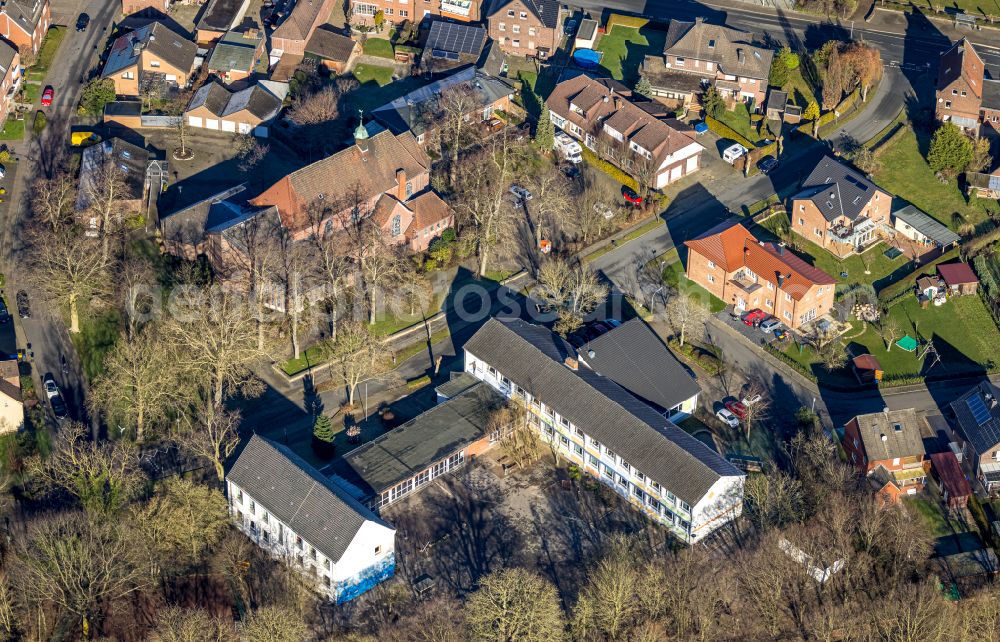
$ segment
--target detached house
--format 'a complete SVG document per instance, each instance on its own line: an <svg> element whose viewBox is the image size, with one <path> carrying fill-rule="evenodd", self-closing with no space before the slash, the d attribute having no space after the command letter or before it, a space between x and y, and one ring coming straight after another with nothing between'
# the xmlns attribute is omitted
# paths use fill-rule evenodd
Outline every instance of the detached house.
<svg viewBox="0 0 1000 642"><path fill-rule="evenodd" d="M518 319L502 320L493 317L471 337L464 347L464 370L524 407L529 422L559 454L627 499L633 507L665 526L684 543L699 541L741 514L744 474L714 451L684 431L612 379L588 367L583 354L550 330Z"/></svg>
<svg viewBox="0 0 1000 642"><path fill-rule="evenodd" d="M918 418L914 409L906 409L873 413L854 417L844 427L843 446L852 463L860 472L871 480L879 493L892 501L896 501L900 495L913 495L923 489L930 464L926 457Z"/></svg>
<svg viewBox="0 0 1000 642"><path fill-rule="evenodd" d="M102 72L102 78L111 79L119 96L139 96L141 92L151 89L158 89L161 93L186 86L194 69L197 45L171 30L162 23L154 22L117 38L112 45Z"/></svg>
<svg viewBox="0 0 1000 642"><path fill-rule="evenodd" d="M950 408L954 415L956 427L955 437L960 446L963 460L967 460L972 473L986 491L992 493L1000 490L1000 388L988 380L980 383L950 404Z"/></svg>
<svg viewBox="0 0 1000 642"><path fill-rule="evenodd" d="M51 10L49 0L5 0L0 6L0 36L11 42L19 48L25 48L33 53L37 53L51 22Z"/></svg>
<svg viewBox="0 0 1000 642"><path fill-rule="evenodd" d="M20 62L20 55L17 49L7 42L0 40L0 126L2 126L13 105L14 98L20 89L23 79Z"/></svg>
<svg viewBox="0 0 1000 642"><path fill-rule="evenodd" d="M339 0L297 0L294 4L290 13L271 34L271 58L280 58L284 56L292 56L298 58L304 57L306 44L319 26L325 23Z"/></svg>
<svg viewBox="0 0 1000 642"><path fill-rule="evenodd" d="M692 22L670 20L662 57L647 55L642 66L656 96L675 99L686 104L706 87L714 86L729 103L742 102L752 106L754 111L759 111L765 103L773 51L755 44L753 34L725 26L705 23L701 17Z"/></svg>
<svg viewBox="0 0 1000 642"><path fill-rule="evenodd" d="M254 435L246 445L226 475L226 489L231 515L239 529L258 546L276 558L281 559L314 583L314 588L329 599L339 603L347 602L393 576L395 567L394 542L396 530L285 446Z"/></svg>
<svg viewBox="0 0 1000 642"><path fill-rule="evenodd" d="M209 73L216 74L226 83L230 83L249 78L255 69L266 57L266 51L264 33L255 26L239 31L229 31L217 42L207 62Z"/></svg>
<svg viewBox="0 0 1000 642"><path fill-rule="evenodd" d="M552 122L602 157L632 176L658 190L700 168L700 155L705 149L686 133L676 129L643 108L645 102L650 108L663 106L657 103L642 100L624 85L608 78L596 79L581 75L557 84L546 102Z"/></svg>
<svg viewBox="0 0 1000 642"><path fill-rule="evenodd" d="M398 24L409 20L419 22L438 16L451 21L476 23L481 20L480 10L484 0L414 0L412 4L404 0L351 0L351 21L356 24L374 24L374 16L378 11L382 11L386 22L392 24Z"/></svg>
<svg viewBox="0 0 1000 642"><path fill-rule="evenodd" d="M494 6L487 20L488 32L490 38L498 42L501 49L506 53L542 59L548 58L558 47L562 37L562 24L564 15L561 4L555 0L499 0Z"/></svg>
<svg viewBox="0 0 1000 642"><path fill-rule="evenodd" d="M397 135L376 125L374 134L360 124L355 133L355 143L349 147L286 176L249 202L256 207L276 207L283 224L298 238L307 238L315 229L307 217L307 208L318 201L328 204L333 211L319 226L325 234L344 229L346 223L357 217L371 217L392 244L407 244L415 251L425 250L432 239L454 223L452 211L429 186L430 159L410 132Z"/></svg>
<svg viewBox="0 0 1000 642"><path fill-rule="evenodd" d="M792 197L789 211L792 231L841 258L863 251L865 247L876 241L889 230L892 196L875 185L856 170L830 157L824 157L804 181L802 189Z"/></svg>
<svg viewBox="0 0 1000 642"><path fill-rule="evenodd" d="M936 100L935 113L938 120L952 123L963 129L978 131L985 94L985 67L983 61L970 42L962 38L941 55L936 86ZM992 105L992 111L1000 108L1000 102Z"/></svg>
<svg viewBox="0 0 1000 642"><path fill-rule="evenodd" d="M686 276L728 304L734 305L737 311L759 309L774 316L791 328L796 328L828 313L834 302L835 278L808 264L783 246L759 241L741 224L725 222L694 239L684 242L688 249Z"/></svg>

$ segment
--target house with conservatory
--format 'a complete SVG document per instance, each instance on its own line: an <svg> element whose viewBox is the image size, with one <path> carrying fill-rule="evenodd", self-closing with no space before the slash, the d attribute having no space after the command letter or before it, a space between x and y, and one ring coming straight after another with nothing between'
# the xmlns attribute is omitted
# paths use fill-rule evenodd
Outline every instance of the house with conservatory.
<svg viewBox="0 0 1000 642"><path fill-rule="evenodd" d="M700 540L741 514L745 475L717 453L667 419L694 407L689 401L668 402L666 413L635 396L612 378L591 367L601 360L600 350L614 350L614 345L583 347L580 352L549 329L517 319L503 320L492 318L464 345L464 370L506 396L525 405L530 423L538 429L542 440L553 445L562 456L627 499L632 506L669 528L676 537L689 544ZM670 382L661 374L660 389L670 388Z"/></svg>

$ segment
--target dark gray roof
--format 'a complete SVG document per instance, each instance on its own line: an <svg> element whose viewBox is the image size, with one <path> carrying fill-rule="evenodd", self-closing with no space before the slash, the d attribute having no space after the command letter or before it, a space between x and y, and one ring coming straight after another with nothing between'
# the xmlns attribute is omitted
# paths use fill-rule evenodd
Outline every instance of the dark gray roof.
<svg viewBox="0 0 1000 642"><path fill-rule="evenodd" d="M317 28L305 46L305 53L313 55L323 59L338 62L347 62L357 43L348 37L321 26Z"/></svg>
<svg viewBox="0 0 1000 642"><path fill-rule="evenodd" d="M580 356L593 370L611 379L637 397L661 411L666 411L697 394L701 390L695 380L651 328L641 318L634 318L594 339L580 348Z"/></svg>
<svg viewBox="0 0 1000 642"><path fill-rule="evenodd" d="M489 40L486 44L480 57L476 65L482 72L490 76L497 77L501 77L506 60L507 54L504 52L496 41Z"/></svg>
<svg viewBox="0 0 1000 642"><path fill-rule="evenodd" d="M590 19L583 19L576 34L576 39L591 40L594 36L598 27L597 21Z"/></svg>
<svg viewBox="0 0 1000 642"><path fill-rule="evenodd" d="M18 53L17 50L5 41L0 40L0 71L0 75L6 74L7 71L10 67L16 54Z"/></svg>
<svg viewBox="0 0 1000 642"><path fill-rule="evenodd" d="M1 10L5 13L25 31L28 35L32 35L40 20L45 6L49 2L46 0L6 0Z"/></svg>
<svg viewBox="0 0 1000 642"><path fill-rule="evenodd" d="M722 25L717 25L701 21L689 22L671 19L668 29L664 49L664 54L716 62L723 73L762 79L768 79L773 53L770 49L753 44L754 34Z"/></svg>
<svg viewBox="0 0 1000 642"><path fill-rule="evenodd" d="M473 56L478 56L482 50L486 39L486 31L483 27L443 21L434 21L431 26L424 49Z"/></svg>
<svg viewBox="0 0 1000 642"><path fill-rule="evenodd" d="M255 501L331 560L338 561L367 520L392 528L288 448L254 434L227 474L227 478L253 497Z"/></svg>
<svg viewBox="0 0 1000 642"><path fill-rule="evenodd" d="M960 236L936 220L932 218L910 203L904 207L891 213L893 217L901 219L922 234L943 246L947 246L960 241Z"/></svg>
<svg viewBox="0 0 1000 642"><path fill-rule="evenodd" d="M407 131L412 131L414 135L419 135L432 127L439 112L438 100L443 90L453 88L467 88L475 97L480 107L492 104L501 98L515 93L515 88L505 80L487 75L472 66L468 66L446 77L411 92L373 110L372 116L395 134L399 135Z"/></svg>
<svg viewBox="0 0 1000 642"><path fill-rule="evenodd" d="M203 106L216 116L225 117L245 109L258 118L266 120L276 115L281 109L282 101L259 83L254 84L232 93L218 81L210 81L201 87L194 93L186 111L190 111Z"/></svg>
<svg viewBox="0 0 1000 642"><path fill-rule="evenodd" d="M921 427L915 411L913 408L886 412L879 412L856 416L853 420L857 421L858 429L864 445L869 461L874 461L923 455L925 451L921 434Z"/></svg>
<svg viewBox="0 0 1000 642"><path fill-rule="evenodd" d="M257 38L246 37L244 33L228 31L219 41L214 48L208 62L208 70L225 72L234 71L241 71L249 73L253 68L256 62L256 53L261 40Z"/></svg>
<svg viewBox="0 0 1000 642"><path fill-rule="evenodd" d="M243 0L211 0L208 6L196 26L196 28L210 31L217 31L224 32L234 27L241 15L239 11L243 4Z"/></svg>
<svg viewBox="0 0 1000 642"><path fill-rule="evenodd" d="M816 166L803 183L803 189L792 198L812 200L827 220L832 221L844 215L851 221L855 221L878 188L858 171L826 155Z"/></svg>
<svg viewBox="0 0 1000 642"><path fill-rule="evenodd" d="M472 373L464 372L452 372L451 377L449 381L436 387L435 391L441 396L449 399L460 394L479 382L479 380Z"/></svg>
<svg viewBox="0 0 1000 642"><path fill-rule="evenodd" d="M102 77L108 77L135 64L138 59L137 50L147 50L173 67L186 72L191 71L197 52L197 45L160 22L153 22L119 37L113 42L102 73Z"/></svg>
<svg viewBox="0 0 1000 642"><path fill-rule="evenodd" d="M566 358L578 356L572 346L547 329L518 319L502 321L493 317L464 346L468 352L492 365L515 383L539 398L588 434L609 447L636 468L691 505L697 503L720 477L744 474L704 444L669 421L610 379L584 367L573 370L563 364Z"/></svg>
<svg viewBox="0 0 1000 642"><path fill-rule="evenodd" d="M766 108L771 109L784 110L788 101L788 92L781 90L772 88L768 92L766 100Z"/></svg>
<svg viewBox="0 0 1000 642"><path fill-rule="evenodd" d="M146 171L151 155L144 147L133 144L121 138L113 137L86 148L82 153L78 196L76 205L78 210L86 209L90 204L90 198L95 171L107 163L113 163L120 169L124 183L127 189L127 197L122 200L142 199L146 182Z"/></svg>
<svg viewBox="0 0 1000 642"><path fill-rule="evenodd" d="M366 497L374 496L430 467L485 436L490 413L504 404L504 397L487 384L480 382L458 395L442 402L406 423L344 455L343 460L335 466L335 472L362 491Z"/></svg>
<svg viewBox="0 0 1000 642"><path fill-rule="evenodd" d="M961 431L980 456L995 448L1000 442L1000 388L989 381L984 381L960 397L951 404Z"/></svg>
<svg viewBox="0 0 1000 642"><path fill-rule="evenodd" d="M104 110L105 116L135 116L137 117L141 115L142 105L141 101L122 100L106 103Z"/></svg>
<svg viewBox="0 0 1000 642"><path fill-rule="evenodd" d="M225 201L242 192L246 189L246 184L241 184L222 191L198 202L168 214L160 215L160 221L161 233L164 240L193 245L200 243L204 238L207 230L215 228L221 224L236 217L238 213L232 208L220 205Z"/></svg>
<svg viewBox="0 0 1000 642"><path fill-rule="evenodd" d="M982 89L982 99L981 108L1000 109L1000 80L984 79Z"/></svg>
<svg viewBox="0 0 1000 642"><path fill-rule="evenodd" d="M544 26L551 28L557 28L559 19L560 7L560 3L556 0L524 0L525 6L536 15ZM501 0L494 5L493 10L490 15L495 15L501 11L505 11L511 0Z"/></svg>

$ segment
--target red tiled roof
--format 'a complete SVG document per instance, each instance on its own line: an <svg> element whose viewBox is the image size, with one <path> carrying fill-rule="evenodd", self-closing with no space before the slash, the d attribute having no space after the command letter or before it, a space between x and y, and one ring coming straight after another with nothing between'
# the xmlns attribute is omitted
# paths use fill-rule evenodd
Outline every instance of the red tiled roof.
<svg viewBox="0 0 1000 642"><path fill-rule="evenodd" d="M414 213L414 219L412 225L413 231L419 231L429 227L450 217L452 212L449 206L433 191L427 191L407 201L407 205Z"/></svg>
<svg viewBox="0 0 1000 642"><path fill-rule="evenodd" d="M940 264L937 267L939 273L947 285L953 285L973 283L978 283L979 280L968 264L963 262L956 262L958 263Z"/></svg>
<svg viewBox="0 0 1000 642"><path fill-rule="evenodd" d="M946 450L945 452L931 454L932 465L943 485L948 492L949 497L966 497L972 494L972 490L954 453Z"/></svg>
<svg viewBox="0 0 1000 642"><path fill-rule="evenodd" d="M728 222L713 228L696 238L685 242L686 246L725 268L727 272L732 272L744 265L743 252L747 243L756 244L757 240L747 229L740 224L730 225Z"/></svg>
<svg viewBox="0 0 1000 642"><path fill-rule="evenodd" d="M872 355L866 353L854 358L853 363L855 367L860 370L866 370L871 371L878 370L882 370L882 367L879 361Z"/></svg>

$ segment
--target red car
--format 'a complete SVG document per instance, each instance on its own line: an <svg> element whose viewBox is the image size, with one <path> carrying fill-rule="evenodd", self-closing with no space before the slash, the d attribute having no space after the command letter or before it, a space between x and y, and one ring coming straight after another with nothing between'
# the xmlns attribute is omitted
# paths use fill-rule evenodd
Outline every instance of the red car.
<svg viewBox="0 0 1000 642"><path fill-rule="evenodd" d="M633 190L627 186L622 186L622 195L625 200L629 203L636 205L642 205L642 200L641 196Z"/></svg>
<svg viewBox="0 0 1000 642"><path fill-rule="evenodd" d="M54 96L54 90L52 86L47 86L44 90L41 97L41 106L51 106Z"/></svg>
<svg viewBox="0 0 1000 642"><path fill-rule="evenodd" d="M755 327L761 323L765 319L770 316L759 309L755 309L746 313L742 316L742 320L745 325Z"/></svg>
<svg viewBox="0 0 1000 642"><path fill-rule="evenodd" d="M745 405L736 401L729 401L724 404L725 408L732 412L735 416L741 420L745 419L747 415L747 409Z"/></svg>

